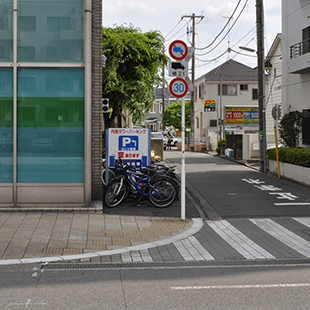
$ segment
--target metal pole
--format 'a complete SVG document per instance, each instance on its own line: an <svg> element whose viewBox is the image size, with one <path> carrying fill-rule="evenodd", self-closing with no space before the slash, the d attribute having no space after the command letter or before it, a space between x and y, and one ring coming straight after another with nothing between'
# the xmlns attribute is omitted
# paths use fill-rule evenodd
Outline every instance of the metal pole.
<svg viewBox="0 0 310 310"><path fill-rule="evenodd" d="M182 152L181 165L182 163L181 172L181 220L185 220L186 212L186 208L185 189L186 180L185 171L185 129L186 131L185 122L185 99L183 96L182 100L181 115L181 126L182 134L181 132L182 142Z"/></svg>
<svg viewBox="0 0 310 310"><path fill-rule="evenodd" d="M195 122L194 96L194 88L193 86L193 90L191 93L191 126L190 145L190 150L193 151L194 151L194 137L192 136L195 130ZM195 15L193 12L192 17L192 45L193 49L192 60L192 64L191 68L192 72L191 73L192 80L192 84L194 87L195 75Z"/></svg>
<svg viewBox="0 0 310 310"><path fill-rule="evenodd" d="M258 65L258 94L259 116L259 136L260 158L260 171L266 173L266 163L265 159L266 147L266 138L265 123L264 119L265 117L264 108L265 110L264 103L264 86L265 88L264 81L264 37L263 6L263 0L256 0L256 11L257 29Z"/></svg>

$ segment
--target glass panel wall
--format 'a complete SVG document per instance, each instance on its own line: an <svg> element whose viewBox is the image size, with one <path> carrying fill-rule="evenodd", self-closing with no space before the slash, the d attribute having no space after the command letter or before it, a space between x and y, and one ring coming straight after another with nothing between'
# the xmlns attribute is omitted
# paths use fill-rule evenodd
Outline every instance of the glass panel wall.
<svg viewBox="0 0 310 310"><path fill-rule="evenodd" d="M9 1L5 0L0 0L0 56L0 62L12 62L13 58L13 0Z"/></svg>
<svg viewBox="0 0 310 310"><path fill-rule="evenodd" d="M84 182L84 68L18 68L18 129L17 182L22 183L68 183Z"/></svg>
<svg viewBox="0 0 310 310"><path fill-rule="evenodd" d="M84 1L78 0L19 0L19 11L18 20L19 34L18 57L18 62L82 62L84 58Z"/></svg>
<svg viewBox="0 0 310 310"><path fill-rule="evenodd" d="M0 183L13 183L13 68L0 68Z"/></svg>

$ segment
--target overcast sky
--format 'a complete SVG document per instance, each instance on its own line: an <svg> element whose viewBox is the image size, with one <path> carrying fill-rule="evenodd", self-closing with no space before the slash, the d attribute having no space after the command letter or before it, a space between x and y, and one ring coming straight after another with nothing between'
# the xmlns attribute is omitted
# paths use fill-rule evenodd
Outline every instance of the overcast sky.
<svg viewBox="0 0 310 310"><path fill-rule="evenodd" d="M144 32L152 30L159 30L166 40L166 50L172 41L177 40L182 40L191 46L191 37L186 34L187 30L191 30L192 24L191 19L186 17L192 15L193 13L197 16L205 16L202 20L196 17L196 78L206 73L230 58L243 63L254 68L257 64L256 54L240 50L238 46L245 46L256 49L256 0L136 0L103 0L103 26L108 27L113 27L113 25L132 24L135 28L139 28ZM281 33L281 0L264 1L265 25L265 53L266 55L273 42L277 33ZM211 44L226 24L235 10L235 12L229 26L231 26L235 23L229 34L225 37L228 29L227 27L215 42ZM233 51L226 53L229 46ZM237 54L236 52L242 53L243 55Z"/></svg>

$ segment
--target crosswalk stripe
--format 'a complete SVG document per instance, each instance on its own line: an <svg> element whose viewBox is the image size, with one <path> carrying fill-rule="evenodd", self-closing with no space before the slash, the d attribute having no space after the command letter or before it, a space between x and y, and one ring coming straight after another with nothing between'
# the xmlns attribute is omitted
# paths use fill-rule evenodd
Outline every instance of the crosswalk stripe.
<svg viewBox="0 0 310 310"><path fill-rule="evenodd" d="M310 257L310 242L300 237L294 233L270 219L250 219L250 221L265 231L269 234L286 245L291 248L308 258Z"/></svg>
<svg viewBox="0 0 310 310"><path fill-rule="evenodd" d="M193 261L194 259L189 251L186 249L181 241L178 241L173 243L174 245L177 249L185 261Z"/></svg>
<svg viewBox="0 0 310 310"><path fill-rule="evenodd" d="M255 243L245 235L237 229L226 220L221 220L217 221L206 221L207 224L220 236L237 251L243 256L247 259L266 259L264 258L274 259L275 257L264 249Z"/></svg>
<svg viewBox="0 0 310 310"><path fill-rule="evenodd" d="M310 218L293 218L294 220L300 223L309 228L310 228Z"/></svg>
<svg viewBox="0 0 310 310"><path fill-rule="evenodd" d="M201 244L194 236L192 236L187 239L191 242L191 243L197 250L202 256L205 260L213 260L215 259Z"/></svg>

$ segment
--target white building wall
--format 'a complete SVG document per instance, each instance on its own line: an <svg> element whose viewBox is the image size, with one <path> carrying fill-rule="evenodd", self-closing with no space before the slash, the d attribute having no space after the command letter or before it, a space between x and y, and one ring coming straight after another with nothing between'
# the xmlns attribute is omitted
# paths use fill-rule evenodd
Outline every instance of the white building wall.
<svg viewBox="0 0 310 310"><path fill-rule="evenodd" d="M290 57L290 47L297 43L302 42L302 29L306 28L310 26L310 2L303 0L296 1L286 0L282 0L282 30L283 34L282 45L282 51L283 77L282 81L283 85L282 92L282 105L284 114L296 110L310 109L310 73L296 73L294 74L290 73L290 66L302 59L301 56L291 60ZM310 69L310 62L309 67Z"/></svg>
<svg viewBox="0 0 310 310"><path fill-rule="evenodd" d="M268 86L266 94L266 131L267 135L274 135L274 131L275 121L272 116L272 109L276 104L281 105L282 103L282 55L281 40L274 52L272 57L270 61L272 65L272 68L269 73Z"/></svg>
<svg viewBox="0 0 310 310"><path fill-rule="evenodd" d="M225 114L225 106L235 106L239 107L246 106L253 106L258 107L258 100L252 100L252 90L258 88L257 82L245 81L226 81L223 78L222 84L237 85L237 95L222 95L222 101L221 99L218 90L219 81L211 81L204 82L203 77L195 81L195 86L198 90L200 84L204 84L203 92L201 98L199 98L199 92L197 92L197 98L195 102L195 144L205 144L208 150L215 150L217 147L217 143L220 138L224 136L223 129L221 136L219 126L215 127L210 127L210 120L217 120L218 126L220 122L218 122L222 114L222 119L224 122ZM216 100L216 112L204 112L204 100ZM244 126L243 131L237 133L241 134L246 130L258 130L258 126ZM240 90L240 84L248 84L248 90ZM199 121L199 126L197 125Z"/></svg>

